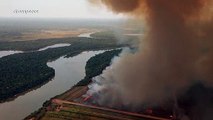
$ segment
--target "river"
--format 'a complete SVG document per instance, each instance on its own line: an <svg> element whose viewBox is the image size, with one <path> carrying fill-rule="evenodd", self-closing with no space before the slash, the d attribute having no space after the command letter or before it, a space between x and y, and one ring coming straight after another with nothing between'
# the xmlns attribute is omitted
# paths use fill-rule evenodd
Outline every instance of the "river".
<svg viewBox="0 0 213 120"><path fill-rule="evenodd" d="M47 65L55 69L55 76L53 80L44 85L21 96L12 101L7 102L0 104L0 120L20 120L41 107L44 102L49 99L64 92L69 89L79 81L85 76L85 66L88 59L97 54L104 52L105 51L90 51L88 52L84 52L74 57L67 58L61 57L58 59L54 61L47 63Z"/></svg>
<svg viewBox="0 0 213 120"><path fill-rule="evenodd" d="M22 53L22 51L15 51L9 50L11 51L0 51L0 58L10 55L18 53Z"/></svg>
<svg viewBox="0 0 213 120"><path fill-rule="evenodd" d="M42 51L52 48L56 48L69 46L72 44L66 43L59 43L61 44L56 44L42 48L37 51Z"/></svg>
<svg viewBox="0 0 213 120"><path fill-rule="evenodd" d="M91 32L89 33L83 33L77 36L79 37L83 37L92 38L91 35L97 32Z"/></svg>
<svg viewBox="0 0 213 120"><path fill-rule="evenodd" d="M72 44L66 43L58 43L60 44L56 44L45 47L38 50L36 51L42 51L52 48L56 48L69 46ZM24 53L24 51L16 51L12 50L8 50L6 51L0 51L0 58L14 54L20 53Z"/></svg>
<svg viewBox="0 0 213 120"><path fill-rule="evenodd" d="M72 44L66 43L58 43L60 44L56 44L48 46L47 47L41 48L38 50L36 51L42 51L52 48L56 48L69 46ZM21 53L25 53L22 51L16 51L12 50L8 50L6 51L0 51L0 58L14 54ZM97 32L91 32L87 33L83 33L77 36L80 37L86 37L91 38L91 34L95 33Z"/></svg>

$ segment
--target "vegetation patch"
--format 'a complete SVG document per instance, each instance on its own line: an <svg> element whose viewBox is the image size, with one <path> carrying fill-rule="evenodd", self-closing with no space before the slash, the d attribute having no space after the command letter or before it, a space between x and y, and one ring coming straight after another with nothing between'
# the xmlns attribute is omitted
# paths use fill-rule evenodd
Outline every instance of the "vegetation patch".
<svg viewBox="0 0 213 120"><path fill-rule="evenodd" d="M119 49L115 50L107 51L101 54L97 55L93 57L88 60L85 68L86 72L86 75L84 79L79 82L76 86L84 86L88 85L91 81L91 77L92 78L101 74L104 69L106 69L106 67L110 66L112 58L119 55L121 53L121 49Z"/></svg>

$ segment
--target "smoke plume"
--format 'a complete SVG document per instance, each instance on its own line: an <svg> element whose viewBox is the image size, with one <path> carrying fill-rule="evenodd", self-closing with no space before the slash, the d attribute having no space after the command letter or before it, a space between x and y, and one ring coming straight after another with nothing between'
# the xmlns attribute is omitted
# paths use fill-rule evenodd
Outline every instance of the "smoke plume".
<svg viewBox="0 0 213 120"><path fill-rule="evenodd" d="M158 105L183 94L193 86L194 84L199 82L203 84L207 87L213 87L213 18L213 5L211 0L100 0L98 4L104 4L111 10L116 13L121 13L129 15L138 19L145 18L148 30L146 30L145 37L141 39L139 49L135 54L127 51L123 52L119 58L115 58L110 68L106 69L102 75L94 79L94 83L90 87L89 94L97 94L103 92L97 101L100 105L105 105L113 107L121 107L119 103L125 106L136 109L145 104L154 105L152 106Z"/></svg>

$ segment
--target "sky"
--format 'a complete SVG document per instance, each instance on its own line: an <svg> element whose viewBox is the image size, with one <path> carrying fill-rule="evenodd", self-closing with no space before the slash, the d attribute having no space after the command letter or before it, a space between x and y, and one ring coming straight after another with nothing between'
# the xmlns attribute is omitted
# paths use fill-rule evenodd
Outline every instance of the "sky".
<svg viewBox="0 0 213 120"><path fill-rule="evenodd" d="M0 17L26 17L45 18L77 18L75 19L83 18L87 19L91 18L98 19L117 19L122 18L125 16L115 14L109 11L104 7L99 7L91 5L87 0L0 0ZM14 13L16 12L13 12L19 10L38 10L38 13L30 13L24 14L26 13Z"/></svg>

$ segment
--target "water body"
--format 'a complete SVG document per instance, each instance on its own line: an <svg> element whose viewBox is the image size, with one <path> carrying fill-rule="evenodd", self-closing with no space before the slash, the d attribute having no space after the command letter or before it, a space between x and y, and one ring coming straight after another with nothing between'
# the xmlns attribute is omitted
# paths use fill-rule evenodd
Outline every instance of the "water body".
<svg viewBox="0 0 213 120"><path fill-rule="evenodd" d="M65 47L69 46L72 44L64 43L59 43L61 44L57 44L45 47L38 50L36 51L42 51L52 48ZM11 55L19 53L25 53L22 51L17 51L10 50L6 51L0 51L0 58Z"/></svg>
<svg viewBox="0 0 213 120"><path fill-rule="evenodd" d="M45 47L38 50L39 51L43 51L48 49L53 48L66 47L71 45L72 44L64 43L59 43L61 44L57 44Z"/></svg>
<svg viewBox="0 0 213 120"><path fill-rule="evenodd" d="M0 58L10 55L18 53L22 53L22 51L14 51L10 50L12 51L0 51Z"/></svg>
<svg viewBox="0 0 213 120"><path fill-rule="evenodd" d="M0 120L20 120L41 107L44 102L49 99L64 92L69 89L79 81L85 76L85 66L88 59L97 54L104 52L105 51L91 51L87 52L84 52L74 57L68 58L61 57L58 59L52 62L47 63L47 65L55 69L55 75L54 79L46 84L35 90L33 90L19 97L12 101L0 104Z"/></svg>
<svg viewBox="0 0 213 120"><path fill-rule="evenodd" d="M84 33L77 36L79 37L83 37L92 38L91 35L97 32L91 32L89 33Z"/></svg>

